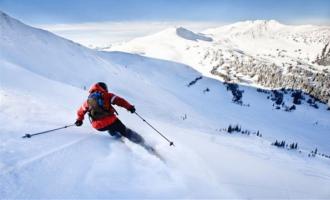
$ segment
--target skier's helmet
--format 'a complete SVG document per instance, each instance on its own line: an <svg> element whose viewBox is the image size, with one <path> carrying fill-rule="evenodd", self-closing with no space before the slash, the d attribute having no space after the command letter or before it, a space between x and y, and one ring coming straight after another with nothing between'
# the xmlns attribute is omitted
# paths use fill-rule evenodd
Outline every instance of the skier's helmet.
<svg viewBox="0 0 330 200"><path fill-rule="evenodd" d="M98 82L97 85L98 85L105 90L108 91L108 89L106 83L102 82Z"/></svg>

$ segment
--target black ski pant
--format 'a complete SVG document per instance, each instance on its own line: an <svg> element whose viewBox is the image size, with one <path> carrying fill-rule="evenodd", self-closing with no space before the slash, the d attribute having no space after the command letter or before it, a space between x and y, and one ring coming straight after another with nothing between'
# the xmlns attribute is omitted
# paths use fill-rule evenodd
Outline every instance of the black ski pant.
<svg viewBox="0 0 330 200"><path fill-rule="evenodd" d="M100 129L97 130L102 131L107 131L112 135L116 133L116 132L121 134L122 136L127 137L128 137L128 133L127 133L128 131L125 125L118 119L116 119L114 123L104 128Z"/></svg>
<svg viewBox="0 0 330 200"><path fill-rule="evenodd" d="M115 122L112 124L104 128L100 129L97 130L102 131L108 131L111 136L116 135L114 134L118 133L122 136L126 137L127 138L131 141L136 143L140 143L144 142L144 139L140 135L128 128L117 118Z"/></svg>

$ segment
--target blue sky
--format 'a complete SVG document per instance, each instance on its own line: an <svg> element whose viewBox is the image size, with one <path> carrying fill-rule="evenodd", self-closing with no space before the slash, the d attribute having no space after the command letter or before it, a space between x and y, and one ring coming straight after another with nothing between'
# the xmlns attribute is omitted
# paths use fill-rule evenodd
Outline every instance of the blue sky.
<svg viewBox="0 0 330 200"><path fill-rule="evenodd" d="M284 22L298 22L311 21L320 24L330 22L330 0L249 0L251 1L243 0L0 0L0 10L28 23L36 24L69 23L94 22L103 21L144 21L148 20L153 21L173 21L178 20L201 21L211 21L232 22L250 19L275 19Z"/></svg>
<svg viewBox="0 0 330 200"><path fill-rule="evenodd" d="M90 47L101 46L105 46L109 44L131 40L131 39L155 33L164 29L175 26L182 26L193 31L200 31L239 21L261 19L274 19L286 24L307 24L330 25L330 0L229 0L0 0L0 10L23 22L52 32L61 36Z"/></svg>

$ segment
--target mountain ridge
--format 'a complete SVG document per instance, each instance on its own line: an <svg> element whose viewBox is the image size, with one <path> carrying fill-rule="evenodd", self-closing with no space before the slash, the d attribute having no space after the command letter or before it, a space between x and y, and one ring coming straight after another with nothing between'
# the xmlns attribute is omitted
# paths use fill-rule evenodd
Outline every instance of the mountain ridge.
<svg viewBox="0 0 330 200"><path fill-rule="evenodd" d="M243 83L236 77L241 77L257 87L266 87L271 89L280 88L285 88L300 89L318 98L324 102L330 104L330 78L330 64L327 52L323 53L323 50L330 41L330 27L322 26L301 26L285 25L273 20L257 20L255 21L246 21L224 26L214 29L209 29L200 33L209 38L207 41L203 40L178 40L177 36L174 31L170 31L134 39L126 43L118 45L113 45L109 48L103 49L108 51L117 50L145 55L152 57L176 61L189 65L205 75L222 80L226 77L226 81L230 80Z"/></svg>

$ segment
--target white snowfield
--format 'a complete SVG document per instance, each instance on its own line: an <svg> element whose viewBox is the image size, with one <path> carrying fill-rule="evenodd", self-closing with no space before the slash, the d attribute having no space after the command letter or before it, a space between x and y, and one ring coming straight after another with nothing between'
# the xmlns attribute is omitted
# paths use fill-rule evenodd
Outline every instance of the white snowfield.
<svg viewBox="0 0 330 200"><path fill-rule="evenodd" d="M99 52L89 49L48 32L30 27L0 12L0 144L0 199L21 198L192 198L330 198L330 159L318 155L312 158L307 155L317 147L319 152L330 154L330 113L323 104L319 104L319 109L315 109L303 103L293 112L285 112L273 109L272 104L264 94L256 92L255 88L240 86L244 91L243 101L251 105L247 107L232 103L232 95L220 81L204 77L191 87L186 85L201 74L190 67L179 63L122 52ZM154 146L166 161L162 161L139 146L128 141L124 143L112 140L109 135L92 129L86 116L83 127L74 127L26 139L20 138L27 133L33 133L72 124L76 118L76 111L88 94L83 88L101 80L107 83L111 91L123 97L136 106L138 112L176 144L172 147L136 116L117 106L119 117L126 125L141 134L149 144ZM262 136L235 134L229 134L222 130L230 124L240 124L242 128L254 131L259 130ZM291 142L298 142L298 150L281 149L271 145L276 139ZM190 32L179 30L180 34L193 40ZM209 41L209 36L202 35L195 39ZM176 55L176 51L169 51L164 53ZM203 93L204 88L209 88L209 92Z"/></svg>

